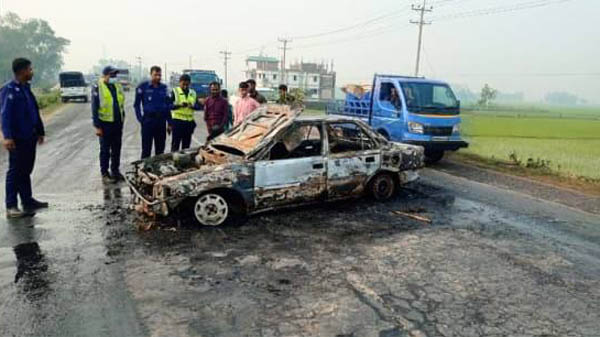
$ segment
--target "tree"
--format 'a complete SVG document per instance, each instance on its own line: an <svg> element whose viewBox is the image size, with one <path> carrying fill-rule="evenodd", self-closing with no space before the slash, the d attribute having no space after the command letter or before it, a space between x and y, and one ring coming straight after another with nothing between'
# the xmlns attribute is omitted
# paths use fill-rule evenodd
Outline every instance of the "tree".
<svg viewBox="0 0 600 337"><path fill-rule="evenodd" d="M12 76L12 59L19 57L24 57L30 59L33 64L35 74L34 79L34 83L42 87L49 87L56 83L58 79L58 74L63 64L63 55L70 42L64 38L56 36L55 32L46 21L39 19L33 19L23 20L17 15L13 13L9 13L0 20L0 80L9 80Z"/></svg>
<svg viewBox="0 0 600 337"><path fill-rule="evenodd" d="M489 105L496 97L498 93L499 92L495 89L491 88L488 84L485 84L481 91L480 98L478 102L478 105L482 106L489 107Z"/></svg>

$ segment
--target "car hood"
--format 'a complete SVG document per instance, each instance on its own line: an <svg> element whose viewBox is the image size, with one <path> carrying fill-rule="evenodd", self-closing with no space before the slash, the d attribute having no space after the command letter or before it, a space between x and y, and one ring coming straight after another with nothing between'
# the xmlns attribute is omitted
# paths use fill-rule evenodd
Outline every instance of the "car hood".
<svg viewBox="0 0 600 337"><path fill-rule="evenodd" d="M224 146L238 150L247 157L251 155L260 148L262 144L269 142L279 131L287 126L301 113L302 109L296 109L292 110L288 105L267 104L260 107L241 123L228 132L214 139L210 144L214 147Z"/></svg>

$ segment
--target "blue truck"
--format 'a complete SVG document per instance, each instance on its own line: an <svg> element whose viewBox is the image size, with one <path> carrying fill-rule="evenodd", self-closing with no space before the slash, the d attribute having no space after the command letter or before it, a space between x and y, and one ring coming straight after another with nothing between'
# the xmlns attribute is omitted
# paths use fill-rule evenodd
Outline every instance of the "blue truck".
<svg viewBox="0 0 600 337"><path fill-rule="evenodd" d="M215 82L222 83L221 79L217 75L215 71L211 70L185 69L182 74L188 74L191 78L191 87L196 93L199 98L207 98L210 94L210 89L209 87L210 83Z"/></svg>
<svg viewBox="0 0 600 337"><path fill-rule="evenodd" d="M375 74L371 88L357 87L346 89L346 99L342 101L334 101L327 105L327 114L353 116L361 119L368 123L372 128L389 140L399 142L423 146L425 150L425 163L435 163L442 159L445 151L455 151L461 148L468 147L468 143L463 140L460 133L460 102L455 96L449 85L444 82L417 77Z"/></svg>

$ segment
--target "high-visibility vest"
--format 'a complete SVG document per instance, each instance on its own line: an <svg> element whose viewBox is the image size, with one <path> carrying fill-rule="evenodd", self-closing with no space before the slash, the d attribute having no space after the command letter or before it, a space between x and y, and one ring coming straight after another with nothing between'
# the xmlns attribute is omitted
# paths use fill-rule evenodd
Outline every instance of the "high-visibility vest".
<svg viewBox="0 0 600 337"><path fill-rule="evenodd" d="M180 87L173 88L174 102L175 105L180 105L187 101L189 107L182 107L175 109L171 111L173 120L174 119L185 121L194 121L194 112L193 107L196 102L197 96L194 90L190 89L189 90L187 97L184 92Z"/></svg>
<svg viewBox="0 0 600 337"><path fill-rule="evenodd" d="M114 122L113 97L108 87L101 78L98 82L99 105L98 114L100 120L104 122ZM123 90L121 84L117 83L113 85L115 85L118 104L121 116L121 122L124 122L124 104L125 98Z"/></svg>

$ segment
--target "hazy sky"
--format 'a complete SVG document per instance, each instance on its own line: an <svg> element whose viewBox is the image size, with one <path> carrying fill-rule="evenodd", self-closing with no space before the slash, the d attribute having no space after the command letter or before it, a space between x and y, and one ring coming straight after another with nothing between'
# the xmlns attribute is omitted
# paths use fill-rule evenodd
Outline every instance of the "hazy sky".
<svg viewBox="0 0 600 337"><path fill-rule="evenodd" d="M267 55L281 57L277 37L292 37L288 60L334 60L339 85L354 82L369 82L375 72L386 73L413 74L416 54L417 26L408 24L409 19L417 19L417 13L409 11L409 0L373 0L369 1L315 0L287 1L278 0L174 1L112 0L95 1L75 0L0 0L1 12L12 11L25 18L37 17L47 20L60 36L70 39L71 44L65 57L65 69L87 71L103 56L122 59L135 63L135 56L141 56L145 66L167 63L170 71L187 67L190 54L195 68L215 69L222 76L224 67L219 52L227 46L233 53L229 69L230 85L242 79L246 56L262 52ZM421 69L425 76L465 85L477 92L485 82L505 92L524 91L529 100L538 100L548 91L562 90L574 93L593 102L600 103L600 0L573 0L536 8L489 15L477 15L488 9L501 8L506 10L523 4L554 3L558 0L428 0L435 10L426 16L433 24L424 28L424 56ZM300 37L340 30L338 33L311 38Z"/></svg>

